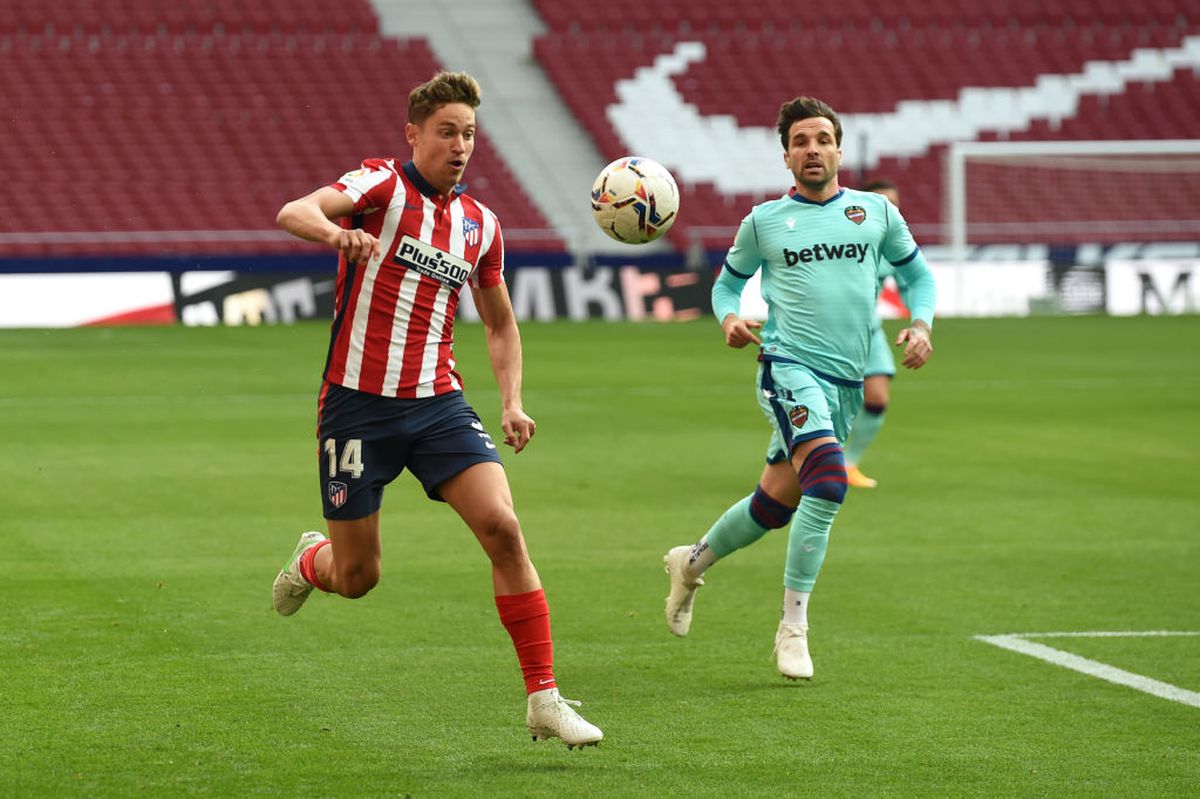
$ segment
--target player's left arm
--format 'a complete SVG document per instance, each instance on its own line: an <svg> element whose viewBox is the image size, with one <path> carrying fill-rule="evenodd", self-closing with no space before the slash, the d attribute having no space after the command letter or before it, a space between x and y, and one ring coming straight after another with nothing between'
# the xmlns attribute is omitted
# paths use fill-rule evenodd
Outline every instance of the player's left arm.
<svg viewBox="0 0 1200 799"><path fill-rule="evenodd" d="M910 310L911 322L909 326L901 330L895 344L904 347L903 365L907 368L918 369L928 361L932 354L931 332L936 296L936 287L932 273L919 250L916 250L912 259L903 265L897 265L897 276L904 275L905 284L904 299Z"/></svg>
<svg viewBox="0 0 1200 799"><path fill-rule="evenodd" d="M496 286L484 287L470 286L474 302L484 326L489 357L501 398L501 422L505 443L519 453L534 435L537 423L524 412L521 395L522 381L522 351L520 335L507 287L503 282Z"/></svg>
<svg viewBox="0 0 1200 799"><path fill-rule="evenodd" d="M903 365L907 368L918 369L928 361L932 354L931 334L936 300L936 287L933 275L920 250L915 243L904 219L894 207L890 207L888 229L880 252L895 267L895 278L902 291L905 302L910 310L911 324L899 332L895 345L904 347Z"/></svg>

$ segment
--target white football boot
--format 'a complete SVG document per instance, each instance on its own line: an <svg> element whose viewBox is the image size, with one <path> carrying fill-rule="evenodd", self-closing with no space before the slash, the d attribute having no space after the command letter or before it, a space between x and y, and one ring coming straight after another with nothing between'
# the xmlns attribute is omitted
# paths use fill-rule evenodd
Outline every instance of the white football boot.
<svg viewBox="0 0 1200 799"><path fill-rule="evenodd" d="M793 680L803 679L807 680L812 678L814 672L812 660L809 654L807 638L808 626L805 624L780 622L775 638L775 655L777 668L784 677Z"/></svg>
<svg viewBox="0 0 1200 799"><path fill-rule="evenodd" d="M692 619L694 595L697 588L704 585L702 577L692 577L688 569L688 561L693 547L688 544L670 549L663 558L666 572L670 579L670 591L665 603L665 615L670 632L677 636L687 636Z"/></svg>
<svg viewBox="0 0 1200 799"><path fill-rule="evenodd" d="M527 728L534 740L559 737L569 748L597 745L604 735L601 730L581 717L573 708L581 706L582 702L566 699L560 696L556 687L532 693L528 695L526 723Z"/></svg>
<svg viewBox="0 0 1200 799"><path fill-rule="evenodd" d="M294 551L274 581L273 590L273 606L280 615L287 616L294 614L304 603L313 589L313 585L306 580L300 572L299 563L302 554L327 538L319 532L309 531L302 534Z"/></svg>

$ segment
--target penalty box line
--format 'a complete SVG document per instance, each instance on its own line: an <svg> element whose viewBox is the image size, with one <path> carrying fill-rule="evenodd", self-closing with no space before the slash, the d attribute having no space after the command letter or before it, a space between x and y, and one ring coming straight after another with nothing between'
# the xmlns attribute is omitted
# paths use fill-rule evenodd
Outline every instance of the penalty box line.
<svg viewBox="0 0 1200 799"><path fill-rule="evenodd" d="M975 639L1005 649L1023 654L1103 680L1135 689L1154 696L1194 707L1200 708L1200 693L1157 680L1029 640L1031 638L1070 637L1139 637L1200 636L1200 631L1130 631L1124 632L1095 631L1089 632L1031 633L996 635L975 635Z"/></svg>

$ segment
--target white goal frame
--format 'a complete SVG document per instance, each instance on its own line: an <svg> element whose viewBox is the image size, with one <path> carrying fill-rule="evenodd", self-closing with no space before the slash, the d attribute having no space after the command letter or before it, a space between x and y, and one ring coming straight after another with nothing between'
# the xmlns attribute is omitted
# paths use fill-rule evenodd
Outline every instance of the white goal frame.
<svg viewBox="0 0 1200 799"><path fill-rule="evenodd" d="M1200 139L1158 140L1121 140L953 142L947 152L945 173L946 197L945 239L958 259L965 257L968 240L967 222L966 163L968 158L982 156L1008 157L1017 156L1126 155L1194 155L1200 160Z"/></svg>

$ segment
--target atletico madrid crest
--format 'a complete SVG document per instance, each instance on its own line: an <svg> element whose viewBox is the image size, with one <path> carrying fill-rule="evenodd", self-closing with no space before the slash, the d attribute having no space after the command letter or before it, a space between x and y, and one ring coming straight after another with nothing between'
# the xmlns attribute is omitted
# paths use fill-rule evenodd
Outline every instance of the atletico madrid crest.
<svg viewBox="0 0 1200 799"><path fill-rule="evenodd" d="M480 223L468 218L463 218L462 222L464 238L467 245L473 247L478 245L480 236Z"/></svg>
<svg viewBox="0 0 1200 799"><path fill-rule="evenodd" d="M345 483L338 481L329 481L327 488L327 494L329 502L334 508L338 508L346 503L348 496L348 489Z"/></svg>

